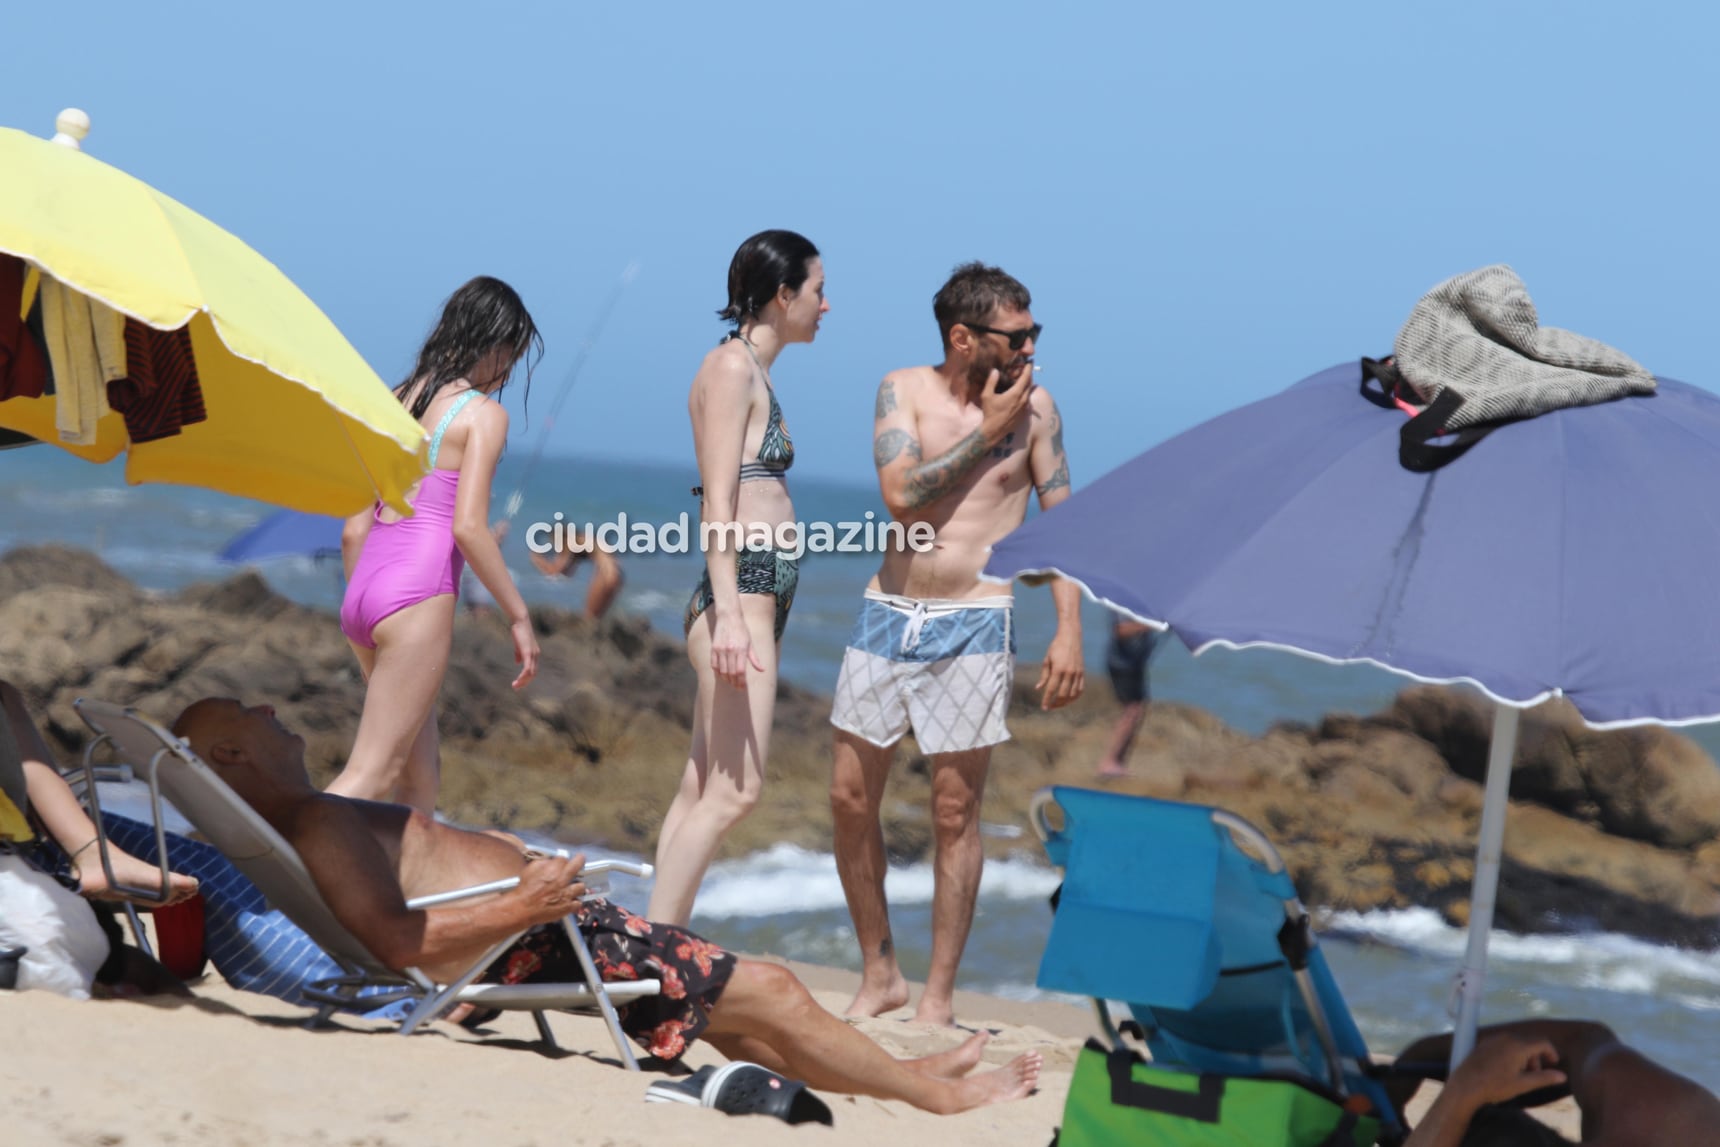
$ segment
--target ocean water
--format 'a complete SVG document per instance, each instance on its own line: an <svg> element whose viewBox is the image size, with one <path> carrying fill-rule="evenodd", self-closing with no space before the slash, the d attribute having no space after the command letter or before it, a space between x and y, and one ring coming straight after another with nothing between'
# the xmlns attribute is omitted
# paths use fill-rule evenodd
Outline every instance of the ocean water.
<svg viewBox="0 0 1720 1147"><path fill-rule="evenodd" d="M0 548L54 541L88 548L145 588L169 590L234 574L216 555L230 539L275 509L199 489L125 485L122 465L90 466L49 447L0 452ZM1493 941L1484 1017L1558 1016L1598 1018L1662 1062L1720 1092L1720 1060L1705 1029L1720 1010L1720 953L1681 951L1617 935L1517 936L1501 933ZM1449 1027L1447 1005L1465 937L1428 910L1337 915L1325 922L1324 947L1366 1038L1376 1051L1394 1052L1417 1035ZM695 911L694 928L731 947L855 969L859 961L832 858L784 846L714 866ZM1213 651L1196 660L1176 642L1165 642L1153 665L1154 696L1201 705L1242 731L1258 734L1280 719L1313 721L1329 711L1369 713L1388 703L1404 681L1368 667L1334 668L1282 653ZM542 459L533 471L504 553L527 600L577 609L587 582L543 579L531 567L524 548L523 527L555 516L579 523L672 521L685 511L696 530L693 468L656 467L586 460ZM1033 983L1051 920L1047 899L1058 880L1026 838L1019 857L987 865L961 986L1010 996L1043 997ZM808 555L783 648L783 676L810 689L830 692L859 596L877 563L871 554ZM700 568L697 554L623 555L626 584L619 605L673 635ZM899 953L910 979L924 978L932 883L929 865L893 869L887 884ZM876 521L885 515L874 488L795 479L791 486L802 521ZM280 593L306 604L336 610L343 590L338 560L274 559L256 567ZM1017 596L1020 657L1038 659L1055 624L1048 590L1020 588ZM1089 603L1083 613L1090 688L1108 688L1103 672L1106 611ZM495 487L497 516L518 484L524 458L505 457ZM641 910L649 892L642 882L616 876L612 894ZM1684 731L1720 757L1720 728L1704 726Z"/></svg>

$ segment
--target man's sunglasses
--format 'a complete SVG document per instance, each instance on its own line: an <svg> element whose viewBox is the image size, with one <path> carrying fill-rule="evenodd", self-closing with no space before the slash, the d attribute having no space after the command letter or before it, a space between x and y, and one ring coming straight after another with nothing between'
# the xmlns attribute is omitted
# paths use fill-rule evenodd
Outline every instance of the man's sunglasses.
<svg viewBox="0 0 1720 1147"><path fill-rule="evenodd" d="M1037 323L1025 328L1006 330L965 322L961 323L977 333L986 334L997 334L1007 337L1009 349L1018 351L1030 340L1037 342L1043 329L1043 325Z"/></svg>

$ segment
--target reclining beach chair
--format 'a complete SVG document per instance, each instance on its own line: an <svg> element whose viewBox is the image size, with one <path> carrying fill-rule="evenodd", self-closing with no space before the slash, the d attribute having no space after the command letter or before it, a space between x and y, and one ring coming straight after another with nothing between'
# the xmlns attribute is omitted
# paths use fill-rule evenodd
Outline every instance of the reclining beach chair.
<svg viewBox="0 0 1720 1147"><path fill-rule="evenodd" d="M163 797L242 872L278 909L317 943L340 967L343 974L304 985L300 994L320 1007L309 1026L324 1023L338 1008L378 1008L404 999L417 1001L399 1029L405 1036L457 1004L532 1012L543 1041L556 1047L545 1011L595 1011L602 1015L625 1067L640 1070L613 1004L659 993L662 984L656 979L606 983L600 978L572 915L563 924L586 977L586 983L501 985L474 982L519 936L500 941L451 983L438 984L416 967L398 973L381 962L336 919L295 850L196 755L186 743L135 710L80 697L73 705L98 736L83 756L88 769L97 746L108 743L150 789L159 857L168 856L160 809ZM407 901L410 908L426 908L508 890L518 883L517 877ZM94 821L107 848L93 773L87 788L94 805ZM650 874L650 866L616 863L613 868L642 876Z"/></svg>
<svg viewBox="0 0 1720 1147"><path fill-rule="evenodd" d="M1190 1073L1203 1084L1236 1078L1292 1080L1352 1112L1366 1107L1379 1123L1381 1141L1398 1141L1403 1133L1359 1032L1338 990L1281 858L1265 835L1238 816L1216 808L1070 787L1054 787L1036 794L1029 817L1052 862L1065 872L1037 985L1093 998L1111 1053L1129 1050L1107 1001L1122 1002L1134 1022L1121 1025L1146 1043L1153 1067ZM1053 810L1061 810L1062 827L1051 824Z"/></svg>

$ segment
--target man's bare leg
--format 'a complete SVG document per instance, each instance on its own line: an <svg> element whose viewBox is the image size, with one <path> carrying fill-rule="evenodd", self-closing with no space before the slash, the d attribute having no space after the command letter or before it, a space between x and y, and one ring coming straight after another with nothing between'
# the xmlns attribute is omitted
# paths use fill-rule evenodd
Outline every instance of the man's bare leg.
<svg viewBox="0 0 1720 1147"><path fill-rule="evenodd" d="M1000 1069L961 1079L948 1079L917 1071L892 1057L868 1037L821 1008L794 974L778 964L741 960L710 1015L709 1038L720 1048L735 1037L758 1043L775 1052L782 1071L816 1089L905 1101L931 1113L951 1114L987 1104L1022 1098L1034 1091L1043 1059L1036 1051L1022 1054Z"/></svg>
<svg viewBox="0 0 1720 1147"><path fill-rule="evenodd" d="M1098 766L1097 775L1101 778L1113 778L1127 775L1127 761L1134 741L1145 715L1145 703L1134 702L1124 706L1113 728L1112 736L1105 755Z"/></svg>
<svg viewBox="0 0 1720 1147"><path fill-rule="evenodd" d="M915 1014L916 1021L944 1025L953 1023L953 993L958 967L972 923L984 859L979 829L979 814L991 753L990 747L958 753L939 754L932 757L932 814L935 846L931 957L926 986Z"/></svg>
<svg viewBox="0 0 1720 1147"><path fill-rule="evenodd" d="M959 1079L971 1072L982 1060L984 1050L991 1037L991 1032L980 1031L970 1036L956 1047L922 1057L896 1060L905 1067L923 1074L942 1079ZM753 1037L743 1036L711 1036L707 1033L707 1041L729 1059L752 1062L782 1074L790 1074L788 1064L771 1048Z"/></svg>
<svg viewBox="0 0 1720 1147"><path fill-rule="evenodd" d="M862 985L845 1015L871 1018L908 1004L909 988L896 960L890 929L884 883L887 865L880 821L881 802L895 747L881 748L845 730L835 731L831 792L835 859L863 960Z"/></svg>

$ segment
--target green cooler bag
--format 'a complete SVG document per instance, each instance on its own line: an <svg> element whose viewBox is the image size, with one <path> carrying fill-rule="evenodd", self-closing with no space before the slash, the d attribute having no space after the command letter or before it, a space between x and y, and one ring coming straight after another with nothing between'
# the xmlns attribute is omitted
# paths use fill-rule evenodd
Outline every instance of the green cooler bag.
<svg viewBox="0 0 1720 1147"><path fill-rule="evenodd" d="M1291 1079L1206 1075L1154 1067L1129 1051L1108 1051L1094 1041L1079 1054L1055 1147L1134 1147L1139 1144L1184 1147L1367 1147L1375 1142L1380 1128L1376 1119L1351 1112L1324 1093Z"/></svg>

